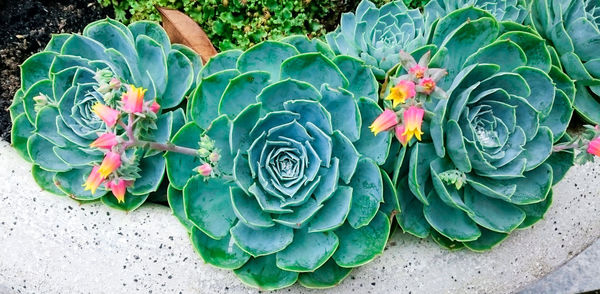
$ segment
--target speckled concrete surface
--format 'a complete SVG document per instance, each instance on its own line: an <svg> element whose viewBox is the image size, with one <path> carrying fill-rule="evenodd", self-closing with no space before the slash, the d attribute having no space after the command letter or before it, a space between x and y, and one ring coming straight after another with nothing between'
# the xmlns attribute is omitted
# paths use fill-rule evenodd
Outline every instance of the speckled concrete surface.
<svg viewBox="0 0 600 294"><path fill-rule="evenodd" d="M600 239L599 239L585 250L555 271L545 276L541 279L524 288L519 294L563 293L580 293L600 289Z"/></svg>
<svg viewBox="0 0 600 294"><path fill-rule="evenodd" d="M216 269L204 264L194 252L183 229L167 208L150 204L130 214L110 210L99 204L88 204L80 206L75 202L40 191L30 175L30 167L4 142L0 142L0 178L4 180L0 188L0 292L6 289L11 293L256 293L256 290L246 287L228 271ZM600 189L596 175L600 163L571 170L565 180L555 187L555 202L546 218L532 228L513 233L507 241L491 252L480 254L467 251L447 252L429 240L420 240L398 232L393 236L384 255L373 262L356 270L339 286L321 293L429 293L433 292L470 293L498 293L513 292L542 277L580 252L600 236ZM294 285L280 293L317 293Z"/></svg>

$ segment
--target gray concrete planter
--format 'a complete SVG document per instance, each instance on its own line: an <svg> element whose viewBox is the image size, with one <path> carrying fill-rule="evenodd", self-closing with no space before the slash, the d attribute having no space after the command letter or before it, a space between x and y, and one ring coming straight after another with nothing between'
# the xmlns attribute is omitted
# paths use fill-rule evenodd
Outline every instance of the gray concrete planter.
<svg viewBox="0 0 600 294"><path fill-rule="evenodd" d="M185 230L166 207L150 204L128 214L94 203L79 206L76 202L41 191L30 174L31 166L20 158L6 142L0 142L0 214L0 293L242 293L254 293L258 291L242 284L232 273L206 265L193 250ZM429 240L421 240L406 234L397 233L392 237L384 254L373 262L357 269L338 287L324 291L307 290L297 285L280 291L284 293L367 293L388 292L392 293L471 292L513 292L540 278L575 256L600 237L600 203L598 173L600 164L589 164L571 170L562 182L554 188L554 203L544 219L529 229L513 233L506 241L492 251L482 254L468 251L448 252Z"/></svg>

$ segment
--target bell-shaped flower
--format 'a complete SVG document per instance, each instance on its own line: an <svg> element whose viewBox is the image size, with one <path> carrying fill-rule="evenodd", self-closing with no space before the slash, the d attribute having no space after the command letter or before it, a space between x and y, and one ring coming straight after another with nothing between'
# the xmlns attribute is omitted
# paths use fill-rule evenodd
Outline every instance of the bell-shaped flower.
<svg viewBox="0 0 600 294"><path fill-rule="evenodd" d="M381 132L384 131L391 129L393 127L398 124L398 120L397 116L395 112L387 108L384 112L379 115L371 125L369 128L373 132L375 136Z"/></svg>
<svg viewBox="0 0 600 294"><path fill-rule="evenodd" d="M140 87L136 87L133 85L129 85L127 92L123 93L122 98L122 107L125 112L130 113L140 113L143 111L144 99L144 95L147 90Z"/></svg>
<svg viewBox="0 0 600 294"><path fill-rule="evenodd" d="M120 203L124 202L125 198L126 189L131 183L132 182L121 179L117 179L107 183L107 187L111 190L116 199L117 199L118 203Z"/></svg>
<svg viewBox="0 0 600 294"><path fill-rule="evenodd" d="M404 134L405 130L405 126L403 124L399 124L395 126L395 135L399 142L404 146L406 146L408 142L407 136Z"/></svg>
<svg viewBox="0 0 600 294"><path fill-rule="evenodd" d="M405 103L406 99L413 98L416 94L415 85L413 81L407 80L400 80L395 86L390 89L390 93L386 98L386 100L392 100L393 108L402 103Z"/></svg>
<svg viewBox="0 0 600 294"><path fill-rule="evenodd" d="M120 142L117 136L113 133L108 132L101 135L94 141L90 144L90 147L97 148L105 149L109 150Z"/></svg>
<svg viewBox="0 0 600 294"><path fill-rule="evenodd" d="M421 129L424 113L424 109L416 106L412 106L403 112L403 123L405 127L403 134L406 138L407 142L411 140L414 135L420 142L422 133Z"/></svg>
<svg viewBox="0 0 600 294"><path fill-rule="evenodd" d="M110 151L106 155L103 160L100 166L98 171L103 178L105 178L110 174L118 169L121 165L121 155L118 153Z"/></svg>
<svg viewBox="0 0 600 294"><path fill-rule="evenodd" d="M97 189L104 180L102 176L99 172L99 166L94 166L91 172L86 181L83 185L85 187L85 191L90 190L93 195Z"/></svg>
<svg viewBox="0 0 600 294"><path fill-rule="evenodd" d="M101 119L105 122L108 127L114 127L119 117L120 113L119 111L112 108L101 103L96 103L96 104L92 106L92 111Z"/></svg>

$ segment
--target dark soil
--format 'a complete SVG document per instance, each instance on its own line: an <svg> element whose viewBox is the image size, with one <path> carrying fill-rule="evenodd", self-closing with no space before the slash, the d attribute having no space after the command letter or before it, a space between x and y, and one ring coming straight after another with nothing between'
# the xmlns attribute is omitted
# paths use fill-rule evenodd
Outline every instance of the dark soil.
<svg viewBox="0 0 600 294"><path fill-rule="evenodd" d="M88 23L100 19L113 16L112 9L102 9L95 0L0 0L0 139L10 140L11 123L8 109L15 93L20 87L20 73L19 66L31 55L43 50L53 33L80 33Z"/></svg>

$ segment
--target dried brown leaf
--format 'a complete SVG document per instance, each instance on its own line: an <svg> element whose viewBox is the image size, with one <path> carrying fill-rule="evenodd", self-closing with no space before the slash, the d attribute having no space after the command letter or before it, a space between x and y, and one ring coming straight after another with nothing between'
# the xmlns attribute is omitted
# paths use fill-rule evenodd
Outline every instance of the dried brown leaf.
<svg viewBox="0 0 600 294"><path fill-rule="evenodd" d="M169 37L172 43L178 43L188 46L201 56L204 64L213 56L217 54L217 52L207 35L195 21L185 14L177 10L157 6L156 8L161 15L163 26Z"/></svg>

